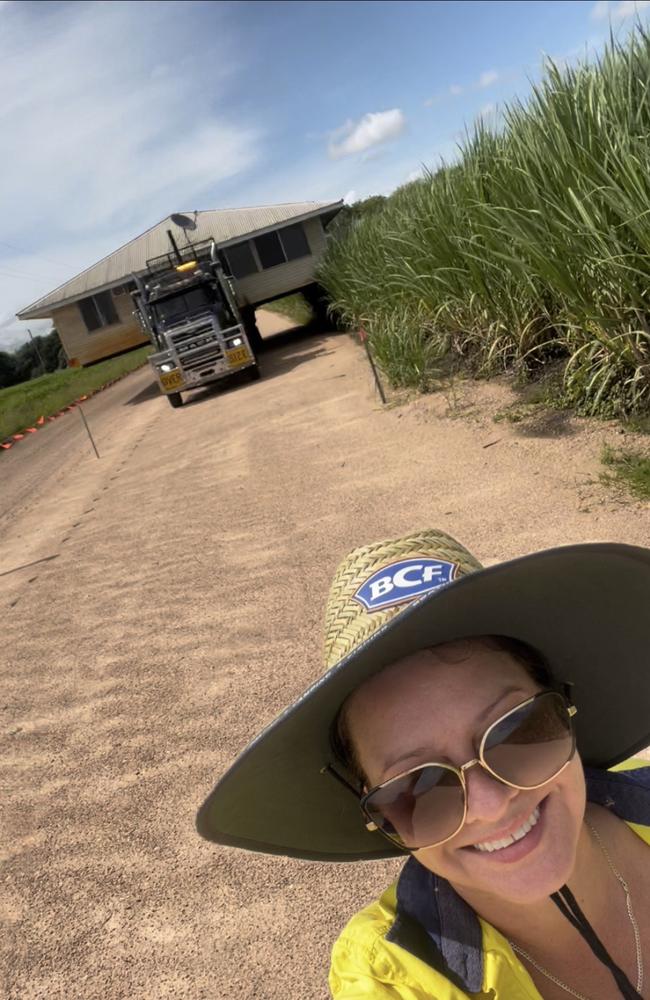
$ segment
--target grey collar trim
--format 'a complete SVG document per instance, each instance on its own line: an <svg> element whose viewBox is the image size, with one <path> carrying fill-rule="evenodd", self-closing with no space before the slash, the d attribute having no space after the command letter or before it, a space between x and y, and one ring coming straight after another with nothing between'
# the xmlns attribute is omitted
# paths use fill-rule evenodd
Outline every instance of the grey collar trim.
<svg viewBox="0 0 650 1000"><path fill-rule="evenodd" d="M411 856L403 868L397 884L397 909L395 919L386 936L387 940L399 945L440 972L454 984L470 993L481 992L483 980L483 958L481 925L473 909L459 896L448 882L432 873ZM626 772L611 772L585 768L588 800L612 809L622 820L650 826L650 766Z"/></svg>

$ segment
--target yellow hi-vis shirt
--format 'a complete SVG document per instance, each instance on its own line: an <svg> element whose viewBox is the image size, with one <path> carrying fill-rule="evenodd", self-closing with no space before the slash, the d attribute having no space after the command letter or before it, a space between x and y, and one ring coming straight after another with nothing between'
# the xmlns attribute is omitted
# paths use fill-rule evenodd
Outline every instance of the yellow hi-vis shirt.
<svg viewBox="0 0 650 1000"><path fill-rule="evenodd" d="M411 857L399 878L379 899L352 918L333 947L329 981L334 1000L513 1000L543 1000L531 978L506 939L497 929L477 916L446 882L429 872ZM629 760L613 769L616 773L586 769L588 799L609 808L650 846L650 764L641 760Z"/></svg>

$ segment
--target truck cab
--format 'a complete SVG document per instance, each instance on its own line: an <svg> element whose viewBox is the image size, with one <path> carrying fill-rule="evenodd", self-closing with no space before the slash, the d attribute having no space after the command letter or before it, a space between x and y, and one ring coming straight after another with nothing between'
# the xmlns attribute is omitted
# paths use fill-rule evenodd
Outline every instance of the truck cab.
<svg viewBox="0 0 650 1000"><path fill-rule="evenodd" d="M147 262L147 273L143 276L133 275L136 288L133 297L140 322L158 350L148 358L161 391L175 409L183 403L182 392L200 387L226 377L236 371L247 370L251 379L259 379L260 373L256 357L244 328L231 285L217 257L214 241L190 244L179 250L170 231L171 252Z"/></svg>

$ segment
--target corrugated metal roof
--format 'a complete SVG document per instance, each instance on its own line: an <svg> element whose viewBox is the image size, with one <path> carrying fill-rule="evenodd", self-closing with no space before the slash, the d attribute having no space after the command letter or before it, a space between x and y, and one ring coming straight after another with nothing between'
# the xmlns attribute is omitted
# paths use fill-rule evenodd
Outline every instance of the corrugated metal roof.
<svg viewBox="0 0 650 1000"><path fill-rule="evenodd" d="M17 313L19 320L51 316L51 307L77 300L96 291L124 281L133 273L144 270L146 261L169 251L169 242L166 232L170 228L180 247L186 243L184 230L174 224L169 216L153 227ZM213 210L184 213L196 222L196 228L187 234L192 242L213 238L220 245L276 226L286 222L340 208L342 201L332 203L306 202L222 210Z"/></svg>

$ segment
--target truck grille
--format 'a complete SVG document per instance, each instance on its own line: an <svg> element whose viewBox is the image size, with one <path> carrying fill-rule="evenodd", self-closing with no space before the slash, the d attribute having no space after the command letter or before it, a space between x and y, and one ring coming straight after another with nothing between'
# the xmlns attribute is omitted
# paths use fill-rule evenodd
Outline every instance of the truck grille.
<svg viewBox="0 0 650 1000"><path fill-rule="evenodd" d="M223 359L223 352L215 330L209 318L204 318L191 324L185 324L174 329L168 330L167 335L170 345L177 355L181 368L185 370L202 371L212 366Z"/></svg>
<svg viewBox="0 0 650 1000"><path fill-rule="evenodd" d="M217 362L222 360L223 354L218 344L207 346L200 350L185 353L179 356L181 368L185 370L202 371L212 366Z"/></svg>

